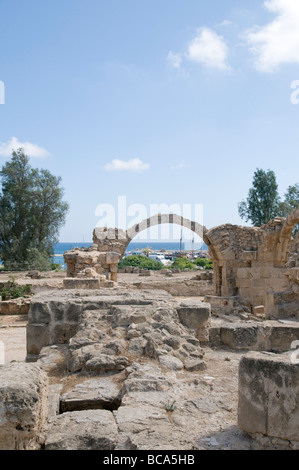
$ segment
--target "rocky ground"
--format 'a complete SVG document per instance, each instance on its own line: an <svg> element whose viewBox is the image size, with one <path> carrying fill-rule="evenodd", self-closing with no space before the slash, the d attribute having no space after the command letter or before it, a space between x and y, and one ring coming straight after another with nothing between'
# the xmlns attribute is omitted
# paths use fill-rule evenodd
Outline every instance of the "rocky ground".
<svg viewBox="0 0 299 470"><path fill-rule="evenodd" d="M70 343L70 353L66 366L64 352L53 346L44 351L38 362L50 375L50 422L45 446L48 450L95 446L95 429L99 445L109 449L194 450L245 450L269 448L280 448L281 443L273 444L253 440L237 427L238 389L238 366L244 351L235 351L225 348L199 347L198 342L178 323L171 308L164 315L164 327L154 327L163 320L157 311L155 318L149 318L149 312L145 309L128 312L125 306L119 306L114 311L99 322L89 310L81 320L82 327ZM27 316L0 316L0 340L5 344L5 362L26 360L26 334ZM65 273L54 273L49 276L30 280L38 291L52 287L60 289ZM94 340L94 329L105 332L101 337L101 361L96 351L99 340ZM134 276L139 280L138 274L123 274L119 277L126 283L134 283ZM28 283L28 278L23 274L18 274L15 279L20 283ZM119 363L113 362L113 370L109 371L109 362L117 359ZM197 361L198 366L188 368L188 363ZM62 367L59 372L56 368L61 358ZM186 297L176 297L176 301L187 300ZM114 330L111 338L107 333L110 329ZM6 275L2 274L0 280L4 280ZM181 276L193 275L184 272ZM141 355L141 349L147 353ZM151 279L160 275L156 273Z"/></svg>
<svg viewBox="0 0 299 470"><path fill-rule="evenodd" d="M204 358L207 368L203 371L189 372L185 370L171 371L163 366L156 360L142 364L136 362L131 368L129 376L125 377L124 372L112 376L108 374L102 395L111 401L111 394L118 396L122 387L125 391L121 407L117 410L104 412L110 419L114 416L117 424L113 440L117 440L119 449L163 449L246 450L262 448L260 444L241 431L237 425L238 389L238 367L242 352L204 348ZM64 439L60 446L76 446L72 436L68 435L65 430L73 428L68 421L77 417L67 412L72 410L72 396L77 389L86 400L86 393L91 391L90 382L97 384L97 378L102 384L103 376L92 375L92 377L69 375L62 380L54 374L50 378L51 388L53 396L58 389L64 400L65 411L53 425L47 443L48 449L60 447L57 443L61 438L61 429L64 429ZM26 360L26 318L0 317L0 340L4 341L6 349L6 362ZM91 420L82 406L81 420L87 423ZM78 404L78 393L75 393L75 399ZM46 362L49 366L49 355ZM72 412L80 415L80 411ZM94 399L91 392L90 400ZM99 385L96 394L98 398ZM88 425L85 430L88 434Z"/></svg>

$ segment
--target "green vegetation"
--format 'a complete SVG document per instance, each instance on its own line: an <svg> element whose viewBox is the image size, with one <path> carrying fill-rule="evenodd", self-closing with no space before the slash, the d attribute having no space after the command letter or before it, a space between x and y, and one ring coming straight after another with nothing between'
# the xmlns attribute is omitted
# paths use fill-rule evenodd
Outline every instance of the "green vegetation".
<svg viewBox="0 0 299 470"><path fill-rule="evenodd" d="M175 400L171 402L168 399L166 403L162 402L160 402L164 407L167 412L173 412L177 409L176 405L176 401Z"/></svg>
<svg viewBox="0 0 299 470"><path fill-rule="evenodd" d="M257 169L254 174L252 186L249 190L246 201L239 203L238 209L240 217L246 221L246 222L251 221L254 226L260 226L267 223L276 216L285 217L294 209L299 208L299 185L297 184L288 187L282 202L280 196L279 196L275 173L269 169L266 173L263 169Z"/></svg>
<svg viewBox="0 0 299 470"><path fill-rule="evenodd" d="M139 255L131 255L126 257L117 264L120 269L125 267L128 266L138 267L142 269L156 270L160 270L164 267L162 263L158 261L152 259L145 256Z"/></svg>
<svg viewBox="0 0 299 470"><path fill-rule="evenodd" d="M32 285L21 286L16 284L14 276L10 276L8 282L2 287L0 291L0 295L2 298L2 300L6 300L15 299L21 297L27 297L33 295L32 291L31 290Z"/></svg>
<svg viewBox="0 0 299 470"><path fill-rule="evenodd" d="M207 270L212 270L213 268L213 261L211 259L203 258L197 258L194 262L195 265L201 267L202 267Z"/></svg>
<svg viewBox="0 0 299 470"><path fill-rule="evenodd" d="M142 269L159 270L166 267L162 263L146 257L141 255L131 255L126 257L117 264L119 269L123 268L127 266L138 267ZM183 270L196 270L201 267L207 270L213 269L213 263L211 259L202 258L198 258L193 262L189 259L185 257L177 257L173 262L168 268L177 268Z"/></svg>
<svg viewBox="0 0 299 470"><path fill-rule="evenodd" d="M56 271L57 272L62 271L62 267L61 264L57 263L51 263L51 269L52 271Z"/></svg>
<svg viewBox="0 0 299 470"><path fill-rule="evenodd" d="M69 205L62 200L64 190L60 186L61 178L52 175L48 170L31 168L28 158L22 150L13 151L11 160L5 163L0 172L0 182L1 186L0 197L0 258L4 264L6 270L25 270L29 269L50 270L54 244L56 243L60 227L64 224Z"/></svg>
<svg viewBox="0 0 299 470"><path fill-rule="evenodd" d="M170 268L178 268L184 270L193 270L197 269L196 265L190 260L188 258L184 257L177 257L170 266Z"/></svg>

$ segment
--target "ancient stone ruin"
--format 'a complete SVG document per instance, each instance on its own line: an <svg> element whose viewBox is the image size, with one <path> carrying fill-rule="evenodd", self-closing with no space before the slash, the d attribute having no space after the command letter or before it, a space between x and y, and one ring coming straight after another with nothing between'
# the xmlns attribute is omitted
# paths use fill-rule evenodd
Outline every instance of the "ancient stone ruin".
<svg viewBox="0 0 299 470"><path fill-rule="evenodd" d="M27 362L13 362L0 366L0 449L67 450L73 449L130 450L271 449L299 449L299 358L296 348L299 344L299 279L298 236L292 237L293 228L299 220L299 209L286 218L276 219L259 228L225 225L208 230L176 216L159 216L154 219L155 223L179 223L202 235L214 262L213 292L199 298L186 296L185 300L162 289L154 289L147 278L147 289L118 283L117 265L130 241L139 232L153 223L151 218L125 232L114 230L115 239L108 229L95 229L92 247L85 250L72 250L64 254L69 269L60 287L41 291L31 299L26 330Z"/></svg>
<svg viewBox="0 0 299 470"><path fill-rule="evenodd" d="M214 270L213 298L208 299L213 304L225 306L233 302L237 305L247 307L253 312L257 309L264 314L267 319L290 317L298 318L299 286L299 263L297 247L298 239L293 240L292 233L295 226L299 221L299 208L285 218L276 218L262 227L245 227L228 224L216 227L209 230L195 222L190 221L174 214L158 215L142 222L125 231L114 228L96 228L93 233L93 245L87 249L74 249L64 254L67 267L67 278L100 277L102 282L108 279L117 282L117 265L123 256L128 245L138 233L154 225L166 223L181 225L188 228L203 238L209 250L210 256L213 260ZM65 280L75 286L77 281Z"/></svg>

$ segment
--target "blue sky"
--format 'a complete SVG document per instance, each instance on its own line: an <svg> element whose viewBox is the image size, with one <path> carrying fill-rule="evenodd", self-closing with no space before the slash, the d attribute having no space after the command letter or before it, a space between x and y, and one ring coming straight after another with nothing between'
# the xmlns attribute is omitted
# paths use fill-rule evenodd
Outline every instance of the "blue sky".
<svg viewBox="0 0 299 470"><path fill-rule="evenodd" d="M8 159L12 148L23 146L30 157L32 166L46 168L61 178L70 209L66 222L60 233L60 241L90 241L93 229L100 221L95 209L102 204L110 204L117 209L118 197L125 196L128 208L135 204L143 205L150 213L150 204L203 205L203 223L208 228L225 223L246 224L238 217L238 203L246 197L256 167L275 171L281 197L289 185L299 182L298 145L299 108L296 91L290 85L299 79L299 0L225 0L162 0L51 0L0 0L0 80L5 86L5 103L0 105L0 166Z"/></svg>

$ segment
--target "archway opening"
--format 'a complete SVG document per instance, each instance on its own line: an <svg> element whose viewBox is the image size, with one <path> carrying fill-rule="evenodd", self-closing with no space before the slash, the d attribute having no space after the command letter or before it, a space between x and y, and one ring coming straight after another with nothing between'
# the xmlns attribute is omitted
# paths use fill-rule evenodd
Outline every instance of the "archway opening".
<svg viewBox="0 0 299 470"><path fill-rule="evenodd" d="M146 219L127 230L127 244L123 254L124 256L128 250L129 245L136 239L136 237L144 232L146 239L146 244L150 247L150 242L154 243L152 239L149 235L149 229L153 233L159 234L159 232L153 232L154 228L158 226L168 225L168 231L170 226L179 226L180 234L179 241L181 249L179 254L183 253L182 244L182 228L188 232L185 232L185 237L188 241L190 250L186 250L195 256L195 251L198 256L206 256L212 260L214 271L214 295L221 295L221 267L220 258L218 255L219 250L206 235L207 229L198 223L187 219L181 216L174 214L159 214L157 215ZM200 246L197 252L195 249L195 242ZM160 242L162 237L160 232ZM178 238L176 238L176 243L178 243ZM173 230L172 234L177 233ZM137 238L137 242L141 237ZM163 231L163 228L159 229Z"/></svg>

